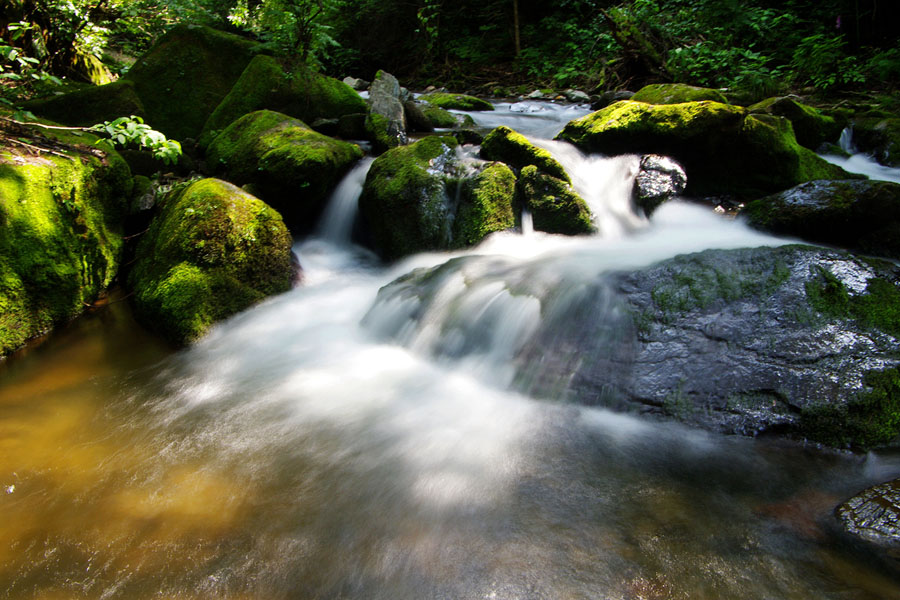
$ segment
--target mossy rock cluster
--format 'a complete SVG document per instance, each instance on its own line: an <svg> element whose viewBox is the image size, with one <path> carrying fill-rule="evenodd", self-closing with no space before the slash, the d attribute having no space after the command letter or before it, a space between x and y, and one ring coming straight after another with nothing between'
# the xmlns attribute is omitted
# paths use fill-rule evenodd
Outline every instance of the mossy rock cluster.
<svg viewBox="0 0 900 600"><path fill-rule="evenodd" d="M468 115L457 115L437 106L426 104L422 104L421 109L434 128L455 129L465 127L474 127L476 122Z"/></svg>
<svg viewBox="0 0 900 600"><path fill-rule="evenodd" d="M550 152L534 145L523 135L505 126L500 126L491 131L484 139L481 145L480 156L488 160L501 161L518 170L530 165L535 165L540 171L563 181L570 182L570 178L560 163L553 158Z"/></svg>
<svg viewBox="0 0 900 600"><path fill-rule="evenodd" d="M833 117L825 114L815 108L802 103L792 97L772 97L750 106L746 109L752 114L769 114L787 118L791 123L798 143L807 148L817 150L824 144L837 142L846 123L840 122Z"/></svg>
<svg viewBox="0 0 900 600"><path fill-rule="evenodd" d="M765 114L750 114L743 108L710 101L663 105L655 105L631 101L621 101L568 124L558 137L573 143L585 151L609 154L659 154L672 157L684 166L688 177L687 195L731 194L752 198L786 189L807 181L822 179L849 179L854 177L797 143L790 121L782 117Z"/></svg>
<svg viewBox="0 0 900 600"><path fill-rule="evenodd" d="M773 233L891 258L900 258L900 185L884 181L839 180L808 182L786 191L750 202L742 213L753 227Z"/></svg>
<svg viewBox="0 0 900 600"><path fill-rule="evenodd" d="M287 291L291 286L293 275L291 260L291 237L279 214L260 200L229 183L215 179L202 179L168 196L162 204L160 212L138 246L137 259L129 277L137 318L176 344L187 344L204 335L214 323L237 313L271 295Z"/></svg>
<svg viewBox="0 0 900 600"><path fill-rule="evenodd" d="M207 152L207 167L214 173L238 185L250 184L258 195L280 212L292 228L309 229L323 210L329 194L346 172L362 155L360 148L353 144L328 137L314 131L301 121L280 113L264 110L247 114L231 124L211 142Z"/></svg>
<svg viewBox="0 0 900 600"><path fill-rule="evenodd" d="M872 154L881 164L892 167L900 167L900 118L879 116L863 116L853 121L853 142L861 151Z"/></svg>
<svg viewBox="0 0 900 600"><path fill-rule="evenodd" d="M516 176L506 164L494 162L486 165L475 177L467 179L463 182L464 187L453 223L453 241L456 246L465 247L477 244L489 234L513 228L516 223L513 201L516 189Z"/></svg>
<svg viewBox="0 0 900 600"><path fill-rule="evenodd" d="M567 182L542 172L536 165L528 165L521 169L518 182L518 193L522 203L532 215L534 230L570 235L589 234L595 231L589 207Z"/></svg>
<svg viewBox="0 0 900 600"><path fill-rule="evenodd" d="M53 150L58 154L21 155L8 148L0 149L0 358L21 346L25 342L78 315L110 285L118 270L123 247L122 226L131 192L132 180L127 164L114 151L98 157L92 136L78 137L47 133L59 142L80 145L67 150L58 145Z"/></svg>
<svg viewBox="0 0 900 600"><path fill-rule="evenodd" d="M651 84L640 89L632 96L630 100L652 104L675 104L708 100L727 104L729 100L718 90L676 83L668 84Z"/></svg>
<svg viewBox="0 0 900 600"><path fill-rule="evenodd" d="M365 102L357 92L342 82L304 69L289 72L273 57L259 54L250 61L232 88L206 120L200 139L201 146L206 147L218 133L243 115L265 109L279 112L309 123L319 119L338 119L346 115L365 113L367 108Z"/></svg>
<svg viewBox="0 0 900 600"><path fill-rule="evenodd" d="M494 110L493 105L488 101L475 97L462 94L455 94L443 92L435 92L419 96L420 101L427 102L440 108L452 110L475 111L490 111Z"/></svg>
<svg viewBox="0 0 900 600"><path fill-rule="evenodd" d="M119 81L98 87L89 87L62 95L26 102L24 108L36 114L64 125L73 126L89 126L106 121L111 121L122 116L138 116L146 119L147 114L142 101L137 94L134 82L127 79L120 79Z"/></svg>

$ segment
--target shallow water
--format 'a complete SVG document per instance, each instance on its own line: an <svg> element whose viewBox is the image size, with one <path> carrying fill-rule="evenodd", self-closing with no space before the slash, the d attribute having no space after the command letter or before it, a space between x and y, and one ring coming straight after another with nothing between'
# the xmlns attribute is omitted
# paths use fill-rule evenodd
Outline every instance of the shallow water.
<svg viewBox="0 0 900 600"><path fill-rule="evenodd" d="M124 301L81 321L0 369L0 589L7 598L487 598L884 599L900 597L896 567L838 534L831 509L858 489L900 475L900 456L835 454L771 440L724 437L584 406L537 400L509 389L508 353L526 343L539 310L529 298L510 299L485 273L469 273L469 282L444 282L439 310L418 316L394 339L380 333L404 314L376 300L379 288L414 268L438 265L459 254L480 254L537 278L550 277L563 291L609 270L640 267L685 251L785 243L694 206L675 202L607 237L579 238L503 232L469 253L419 255L385 269L342 239L350 213L332 237L299 241L296 247L305 271L304 285L225 322L193 348L175 353L132 324ZM482 311L490 343L448 354L434 352L435 341L452 339L451 322L462 311Z"/></svg>

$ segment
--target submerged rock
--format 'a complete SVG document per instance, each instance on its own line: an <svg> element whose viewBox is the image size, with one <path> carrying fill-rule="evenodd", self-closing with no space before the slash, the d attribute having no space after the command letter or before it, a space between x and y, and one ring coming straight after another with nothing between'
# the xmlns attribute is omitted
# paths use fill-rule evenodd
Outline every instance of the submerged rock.
<svg viewBox="0 0 900 600"><path fill-rule="evenodd" d="M533 144L523 135L505 126L500 126L491 131L481 142L480 156L488 160L501 161L518 170L529 165L534 165L542 172L568 183L572 182L570 177L560 163L546 150L538 147Z"/></svg>
<svg viewBox="0 0 900 600"><path fill-rule="evenodd" d="M278 210L290 226L300 229L310 229L323 209L329 194L347 171L362 155L360 148L354 144L334 139L314 131L301 121L273 111L256 111L242 117L227 127L210 145L207 152L208 169L238 185L250 184L261 198Z"/></svg>
<svg viewBox="0 0 900 600"><path fill-rule="evenodd" d="M352 88L337 80L302 68L292 71L286 70L275 58L260 54L251 60L231 89L205 121L200 141L204 148L223 129L245 114L264 109L279 112L311 124L318 119L339 119L346 115L366 112L366 103Z"/></svg>
<svg viewBox="0 0 900 600"><path fill-rule="evenodd" d="M880 546L892 549L900 548L900 479L896 479L869 488L843 503L834 512L845 529L852 534Z"/></svg>
<svg viewBox="0 0 900 600"><path fill-rule="evenodd" d="M751 113L770 114L784 117L791 121L796 138L801 145L813 150L817 150L824 144L837 142L845 125L836 121L834 117L824 114L816 108L806 105L791 97L773 97L750 106L746 109Z"/></svg>
<svg viewBox="0 0 900 600"><path fill-rule="evenodd" d="M742 213L751 225L762 230L881 256L900 258L900 184L882 181L857 180L810 181L783 192L750 202Z"/></svg>
<svg viewBox="0 0 900 600"><path fill-rule="evenodd" d="M160 212L139 244L129 282L134 291L136 315L143 323L176 344L187 344L203 336L213 324L239 312L266 297L289 290L296 273L291 256L291 237L279 214L260 200L226 182L215 179L203 179L170 194L162 203Z"/></svg>
<svg viewBox="0 0 900 600"><path fill-rule="evenodd" d="M468 111L490 111L494 110L493 105L488 101L472 96L461 94L456 94L441 92L433 92L419 97L420 101L427 102L442 109L452 109Z"/></svg>
<svg viewBox="0 0 900 600"><path fill-rule="evenodd" d="M663 203L673 197L682 193L687 186L687 178L683 168L675 161L667 157L652 154L642 156L638 173L635 178L633 197L635 204L642 209L645 215L649 216Z"/></svg>
<svg viewBox="0 0 900 600"><path fill-rule="evenodd" d="M643 87L630 98L631 100L653 104L674 104L707 100L727 104L729 100L718 90L676 83L668 84L653 84Z"/></svg>
<svg viewBox="0 0 900 600"><path fill-rule="evenodd" d="M101 152L94 144L97 138L87 135L79 136L42 129L39 134L46 140L52 140L52 152L36 155L19 153L11 146L0 149L0 358L11 352L29 340L82 313L110 284L118 272L123 246L123 225L132 191L132 177L124 160L116 152ZM43 142L30 139L33 145Z"/></svg>
<svg viewBox="0 0 900 600"><path fill-rule="evenodd" d="M369 89L368 110L368 116L366 122L366 128L377 151L383 151L389 148L393 148L407 143L407 125L403 102L401 98L401 88L397 79L385 71L379 71Z"/></svg>
<svg viewBox="0 0 900 600"><path fill-rule="evenodd" d="M651 153L670 156L683 165L688 177L688 194L699 195L734 194L751 198L789 188L806 181L821 179L853 179L852 175L829 163L796 142L790 122L782 117L762 114L749 114L743 108L710 101L665 105L654 105L631 101L622 101L569 123L557 138L572 142L584 151L610 154Z"/></svg>

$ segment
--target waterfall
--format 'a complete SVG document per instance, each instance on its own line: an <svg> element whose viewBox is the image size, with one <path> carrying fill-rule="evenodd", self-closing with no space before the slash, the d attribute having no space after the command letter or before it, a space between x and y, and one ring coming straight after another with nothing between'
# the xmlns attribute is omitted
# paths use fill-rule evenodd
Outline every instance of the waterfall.
<svg viewBox="0 0 900 600"><path fill-rule="evenodd" d="M319 234L323 239L340 244L350 243L354 223L358 212L358 201L364 181L375 158L367 157L359 161L343 179L331 194L319 226Z"/></svg>
<svg viewBox="0 0 900 600"><path fill-rule="evenodd" d="M858 151L853 143L852 127L846 127L841 133L839 145L842 150L851 156L840 156L828 154L820 155L826 160L843 168L848 172L862 174L871 179L900 183L900 168L884 166L878 163L873 157Z"/></svg>

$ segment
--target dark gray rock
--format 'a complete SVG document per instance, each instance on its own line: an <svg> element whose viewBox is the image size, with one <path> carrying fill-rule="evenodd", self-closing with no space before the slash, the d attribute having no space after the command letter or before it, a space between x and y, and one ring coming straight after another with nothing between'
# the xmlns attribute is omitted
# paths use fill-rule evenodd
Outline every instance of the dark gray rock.
<svg viewBox="0 0 900 600"><path fill-rule="evenodd" d="M407 127L403 103L401 99L401 88L397 79L393 76L380 70L369 88L369 118L366 126L373 138L373 142L382 149L407 144Z"/></svg>
<svg viewBox="0 0 900 600"><path fill-rule="evenodd" d="M617 91L608 91L596 97L591 104L591 110L599 110L621 100L629 100L634 96L634 92L623 90Z"/></svg>
<svg viewBox="0 0 900 600"><path fill-rule="evenodd" d="M687 185L687 176L682 166L673 159L663 156L651 154L642 156L639 171L635 179L633 197L635 204L643 210L648 217L664 202L682 193Z"/></svg>
<svg viewBox="0 0 900 600"><path fill-rule="evenodd" d="M837 517L843 526L849 533L886 548L900 548L900 479L895 479L869 488L843 503L835 511Z"/></svg>
<svg viewBox="0 0 900 600"><path fill-rule="evenodd" d="M431 121L419 104L411 100L407 100L403 104L407 124L410 131L417 132L430 133L434 131L434 127Z"/></svg>
<svg viewBox="0 0 900 600"><path fill-rule="evenodd" d="M810 295L830 281L839 282L850 297L863 297L874 279L896 290L900 267L885 263L872 264L838 251L802 246L714 251L679 256L642 270L584 276L569 263L548 261L521 266L495 258L472 257L452 261L436 269L414 273L382 289L378 304L396 308L401 301L409 312L396 320L396 330L382 328L381 334L411 336L410 322L433 334L437 322L447 334L430 342L433 353L454 358L476 353L513 356L513 386L531 395L671 418L714 431L755 436L764 433L805 436L805 415L821 407L844 406L866 391L867 373L893 368L900 363L898 338L849 315L825 314L814 306ZM497 303L504 298L518 307L534 303L533 318L520 326L515 347L485 348L498 321L483 322L484 312L467 315L455 309L479 296L490 285Z"/></svg>

